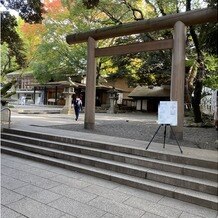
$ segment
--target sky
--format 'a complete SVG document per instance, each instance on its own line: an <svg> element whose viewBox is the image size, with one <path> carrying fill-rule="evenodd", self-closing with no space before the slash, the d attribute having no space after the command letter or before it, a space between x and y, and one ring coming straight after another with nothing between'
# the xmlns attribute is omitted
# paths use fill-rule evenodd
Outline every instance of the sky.
<svg viewBox="0 0 218 218"><path fill-rule="evenodd" d="M15 16L16 17L20 16L19 15L19 13L17 11L9 9L8 12L9 10L10 14ZM0 2L0 12L7 11L7 10Z"/></svg>

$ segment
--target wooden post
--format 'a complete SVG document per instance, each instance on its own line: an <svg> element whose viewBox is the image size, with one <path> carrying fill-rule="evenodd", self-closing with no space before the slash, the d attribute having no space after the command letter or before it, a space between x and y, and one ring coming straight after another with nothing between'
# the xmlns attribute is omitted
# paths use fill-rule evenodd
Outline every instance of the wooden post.
<svg viewBox="0 0 218 218"><path fill-rule="evenodd" d="M86 88L85 97L86 101L85 102L85 119L84 128L87 129L94 129L95 127L95 106L96 86L96 67L95 54L96 42L93 38L89 37L88 40L88 50L87 69Z"/></svg>
<svg viewBox="0 0 218 218"><path fill-rule="evenodd" d="M172 62L171 83L171 100L173 101L177 101L178 103L178 124L175 128L174 126L173 129L177 138L178 139L182 140L183 139L183 135L184 113L184 91L185 69L185 49L186 33L186 29L185 24L180 21L179 21L175 23L174 28L174 34L173 38L174 40L174 44L172 54ZM169 137L172 137L172 133L171 136Z"/></svg>

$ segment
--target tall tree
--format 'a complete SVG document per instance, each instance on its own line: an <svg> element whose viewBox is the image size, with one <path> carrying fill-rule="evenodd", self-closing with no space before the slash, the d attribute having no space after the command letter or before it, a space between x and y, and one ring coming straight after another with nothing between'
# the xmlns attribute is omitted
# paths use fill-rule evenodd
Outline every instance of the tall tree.
<svg viewBox="0 0 218 218"><path fill-rule="evenodd" d="M31 62L30 66L33 70L35 76L37 80L41 83L45 83L51 81L59 80L68 78L70 76L82 76L85 72L85 62L86 64L85 55L86 50L84 46L79 46L69 47L65 40L66 33L71 31L72 26L74 23L69 19L70 15L67 6L63 6L60 0L54 0L52 1L45 1L46 15L43 24L44 31L43 34L42 39L34 54L34 58ZM81 23L81 20L77 22Z"/></svg>
<svg viewBox="0 0 218 218"><path fill-rule="evenodd" d="M1 0L0 2L5 8L10 9L16 10L19 14L19 15L25 22L30 23L41 23L43 18L42 17L42 12L44 11L43 7L43 3L39 0L27 0L29 1L23 0Z"/></svg>
<svg viewBox="0 0 218 218"><path fill-rule="evenodd" d="M1 82L2 86L1 93L1 103L3 106L6 104L7 98L8 98L14 94L12 91L9 95L7 92L12 86L16 84L16 80L14 78L12 81L8 81L6 75L7 74L17 69L24 67L26 62L23 43L16 30L17 24L16 18L15 17L10 15L10 13L6 11L1 13L1 34L2 32L1 38L1 72Z"/></svg>
<svg viewBox="0 0 218 218"><path fill-rule="evenodd" d="M16 61L17 63L21 68L25 66L25 61L24 46L22 40L19 35L16 29L18 25L17 24L17 20L14 16L10 14L8 10L7 11L3 11L1 14L1 44L3 43L7 43L10 50L10 55L16 57ZM26 22L31 23L38 23L42 21L42 15L43 5L40 0L27 0L29 1L21 0L1 0L0 3L7 9L13 9L19 12L20 17Z"/></svg>
<svg viewBox="0 0 218 218"><path fill-rule="evenodd" d="M191 43L193 43L195 49L191 51L193 56L194 53L194 60L192 66L189 71L189 79L187 80L190 92L189 95L192 96L192 105L194 114L194 118L196 123L202 123L202 117L200 107L202 92L203 84L206 77L210 74L211 70L205 57L206 53L216 56L217 54L217 40L214 40L217 35L218 28L217 24L205 24L207 25L195 26L189 26L189 32L192 39ZM186 9L187 11L191 10L194 5L192 0L186 0ZM208 1L209 7L216 7L216 3L213 1Z"/></svg>
<svg viewBox="0 0 218 218"><path fill-rule="evenodd" d="M26 50L25 55L26 53L26 66L29 66L30 63L33 59L35 55L35 53L38 47L41 43L43 38L43 35L46 30L45 31L45 26L42 24L32 24L26 23L22 20L19 20L18 23L18 32L20 36L23 41L25 50Z"/></svg>
<svg viewBox="0 0 218 218"><path fill-rule="evenodd" d="M20 67L24 67L25 65L25 59L23 43L21 39L16 30L17 25L17 21L15 17L10 14L10 13L6 11L1 13L1 22L2 20L1 27L1 44L6 43L8 44L9 52L9 54L11 58L14 56L16 57L16 61L17 63ZM9 69L11 65L9 60Z"/></svg>
<svg viewBox="0 0 218 218"><path fill-rule="evenodd" d="M113 78L120 77L126 77L128 80L130 85L144 84L144 85L148 84L159 85L161 81L165 83L169 83L170 69L170 57L171 53L167 52L159 51L161 52L149 53L141 53L137 54L125 55L120 56L111 58L112 64L109 65L109 68L113 67L116 71L112 70L112 72L108 70L109 73L108 76ZM99 4L92 9L94 11L98 11L99 15L101 14L101 16L98 16L98 23L102 23L102 26L109 25L117 25L128 22L137 21L144 19L161 15L161 12L154 11L155 5L146 3L142 0L132 1L134 0L116 1L110 2L102 0ZM142 42L160 39L161 38L165 38L172 37L171 31L162 31L159 33L153 33L155 34L146 33L133 36L124 36L110 41L113 42L109 45L116 45L127 44L133 42ZM172 13L173 9L177 8L172 4L172 7L168 7L166 11ZM102 69L107 70L105 64L102 64ZM162 13L165 14L165 9L162 9Z"/></svg>
<svg viewBox="0 0 218 218"><path fill-rule="evenodd" d="M1 14L1 47L4 47L8 49L4 49L6 53L4 53L7 57L7 62L1 70L1 79L3 87L1 94L2 99L10 96L5 94L16 82L16 79L8 82L4 80L5 74L13 70L15 65L11 63L15 56L15 62L17 63L16 67L21 68L25 67L26 63L26 59L24 51L24 46L22 41L19 35L16 30L17 25L17 21L15 17L10 14L9 11L2 11ZM18 11L20 15L26 22L33 23L41 22L42 18L41 16L42 4L40 0L31 0L27 1L23 0L1 0L0 3L2 5L7 9L14 9ZM0 101L3 103L3 100Z"/></svg>

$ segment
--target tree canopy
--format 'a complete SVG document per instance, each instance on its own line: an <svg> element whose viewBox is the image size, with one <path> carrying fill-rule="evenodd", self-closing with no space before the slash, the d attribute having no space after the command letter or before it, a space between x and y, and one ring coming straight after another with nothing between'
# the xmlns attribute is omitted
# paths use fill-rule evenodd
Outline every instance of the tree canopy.
<svg viewBox="0 0 218 218"><path fill-rule="evenodd" d="M3 87L1 90L2 99L10 97L14 93L6 94L9 89L10 89L12 85L16 84L16 80L8 81L5 75L10 72L18 69L27 67L26 63L26 55L23 41L20 36L17 30L18 26L16 17L10 13L8 9L13 9L17 11L22 19L26 22L33 23L37 23L42 21L41 13L42 11L42 4L40 0L31 0L27 1L21 0L0 0L1 7L8 10L1 11L1 61L2 59L1 66L2 64L1 71L1 83ZM3 104L3 99L2 102Z"/></svg>
<svg viewBox="0 0 218 218"><path fill-rule="evenodd" d="M1 15L1 22L2 20L1 27L1 44L6 43L8 46L8 52L7 50L8 56L8 60L7 67L5 64L3 67L4 70L9 69L12 65L11 61L14 56L16 58L16 62L20 67L24 67L25 65L25 60L24 47L23 42L20 37L16 30L17 24L16 18L13 16L8 12L2 12Z"/></svg>
<svg viewBox="0 0 218 218"><path fill-rule="evenodd" d="M39 0L27 0L29 1L23 0L1 0L0 2L5 8L10 9L16 10L19 14L19 15L25 22L30 23L41 23L43 18L42 15L43 11L44 11L43 7L43 3Z"/></svg>

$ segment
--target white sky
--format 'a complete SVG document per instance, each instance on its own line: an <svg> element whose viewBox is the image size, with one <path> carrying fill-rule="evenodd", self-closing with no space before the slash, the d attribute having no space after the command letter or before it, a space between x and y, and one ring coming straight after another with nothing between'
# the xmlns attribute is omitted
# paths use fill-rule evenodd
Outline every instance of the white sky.
<svg viewBox="0 0 218 218"><path fill-rule="evenodd" d="M8 12L9 10L10 14L15 16L16 17L20 16L19 15L19 13L17 11L9 9ZM0 2L0 12L7 11L7 10Z"/></svg>

